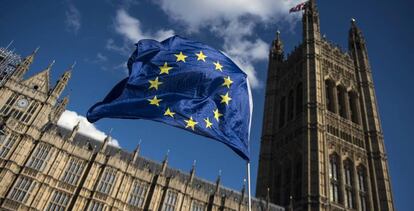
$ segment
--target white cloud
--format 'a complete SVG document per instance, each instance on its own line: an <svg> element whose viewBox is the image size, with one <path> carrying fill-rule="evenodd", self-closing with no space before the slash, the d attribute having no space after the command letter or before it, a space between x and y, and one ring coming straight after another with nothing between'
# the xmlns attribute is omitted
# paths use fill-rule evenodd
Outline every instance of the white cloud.
<svg viewBox="0 0 414 211"><path fill-rule="evenodd" d="M81 15L79 11L71 1L68 1L68 8L65 13L66 17L65 23L66 25L67 30L70 31L75 32L73 33L77 34L81 26Z"/></svg>
<svg viewBox="0 0 414 211"><path fill-rule="evenodd" d="M173 19L187 23L187 24L191 29L196 30L202 26L217 25L217 22L239 19L240 17L251 16L258 19L262 22L278 21L283 19L285 20L290 18L287 14L289 13L289 9L303 0L223 0L199 0L195 1L181 0L157 0L163 11Z"/></svg>
<svg viewBox="0 0 414 211"><path fill-rule="evenodd" d="M77 131L81 134L89 137L99 141L103 141L106 138L107 134L106 134L95 127L92 123L88 122L86 118L84 116L80 115L73 111L65 110L67 111L64 111L60 118L58 122L58 125L62 127L67 129L72 130L75 125L79 122L80 122L79 131ZM109 143L109 144L119 148L119 143L116 139L112 139Z"/></svg>
<svg viewBox="0 0 414 211"><path fill-rule="evenodd" d="M168 29L160 29L154 32L143 30L141 24L140 20L136 18L131 16L125 9L118 9L114 21L114 26L115 32L122 36L123 40L123 44L116 44L113 39L108 39L106 45L106 49L116 52L124 56L130 56L134 49L132 44L134 44L142 39L153 39L161 41L175 34L174 30Z"/></svg>
<svg viewBox="0 0 414 211"><path fill-rule="evenodd" d="M292 24L298 19L299 15L289 15L289 9L303 0L281 0L277 1L273 0L199 0L195 1L181 0L158 0L158 3L164 12L173 20L186 26L188 31L194 33L199 32L200 29L207 29L218 37L223 39L223 49L247 74L250 82L253 88L260 87L261 84L257 77L257 73L254 67L254 63L267 59L269 44L258 38L254 32L255 28L259 23L265 25L282 21L286 21Z"/></svg>
<svg viewBox="0 0 414 211"><path fill-rule="evenodd" d="M141 25L140 21L136 18L132 17L131 15L127 13L127 11L123 9L119 9L117 12L115 19L115 28L116 32L123 36L124 38L132 43L136 43L138 41L142 39L155 39L161 41L173 35L174 35L174 31L169 29L170 30L161 29L153 33L149 32L145 32L141 29Z"/></svg>

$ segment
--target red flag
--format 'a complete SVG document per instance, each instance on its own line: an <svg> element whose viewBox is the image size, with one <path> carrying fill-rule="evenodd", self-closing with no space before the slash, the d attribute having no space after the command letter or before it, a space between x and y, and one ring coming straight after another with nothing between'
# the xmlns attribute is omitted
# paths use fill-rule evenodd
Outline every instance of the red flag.
<svg viewBox="0 0 414 211"><path fill-rule="evenodd" d="M296 12L300 11L305 9L305 4L306 6L307 2L302 2L304 3L301 3L297 5L289 10L289 13Z"/></svg>

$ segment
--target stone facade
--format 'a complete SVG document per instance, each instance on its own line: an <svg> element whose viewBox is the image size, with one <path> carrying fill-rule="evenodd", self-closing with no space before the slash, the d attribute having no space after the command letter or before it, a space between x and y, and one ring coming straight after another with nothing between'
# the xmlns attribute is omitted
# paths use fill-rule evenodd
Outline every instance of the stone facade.
<svg viewBox="0 0 414 211"><path fill-rule="evenodd" d="M279 31L270 50L264 114L256 193L257 197L263 197L270 191L270 202L286 206L290 204L296 210L380 210L385 211L394 210L394 206L387 160L372 75L365 40L353 18L349 32L349 50L345 52L321 36L319 17L315 0L310 0L307 5L303 14L303 42L298 46L285 58L283 54L283 46Z"/></svg>
<svg viewBox="0 0 414 211"><path fill-rule="evenodd" d="M194 165L189 174L168 168L166 159L160 164L139 156L139 146L134 152L130 153L110 145L111 138L107 137L104 142L89 139L85 136L77 133L79 124L70 131L58 127L56 123L68 104L68 98L59 99L71 76L73 66L67 69L54 86L50 86L49 77L53 62L46 68L28 79L22 79L34 59L36 51L21 61L0 87L0 210L146 210L190 210L194 211L209 210L247 210L247 198L244 188L239 192L220 186L220 177L213 183L195 177L195 170ZM284 209L263 200L253 199L253 210L283 211Z"/></svg>

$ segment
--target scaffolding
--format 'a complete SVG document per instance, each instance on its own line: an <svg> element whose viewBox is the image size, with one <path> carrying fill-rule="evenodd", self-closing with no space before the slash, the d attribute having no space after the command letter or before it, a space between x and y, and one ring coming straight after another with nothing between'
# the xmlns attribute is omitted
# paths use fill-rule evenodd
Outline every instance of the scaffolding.
<svg viewBox="0 0 414 211"><path fill-rule="evenodd" d="M6 47L0 47L0 86L1 88L10 76L15 70L18 65L21 61L21 57L13 52L15 51L13 50L9 50L11 43Z"/></svg>

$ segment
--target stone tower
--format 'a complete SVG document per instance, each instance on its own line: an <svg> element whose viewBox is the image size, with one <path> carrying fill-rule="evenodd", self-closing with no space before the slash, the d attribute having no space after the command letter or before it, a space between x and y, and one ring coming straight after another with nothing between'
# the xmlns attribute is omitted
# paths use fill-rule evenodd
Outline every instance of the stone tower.
<svg viewBox="0 0 414 211"><path fill-rule="evenodd" d="M296 210L394 210L393 198L392 194L386 154L371 70L365 40L354 19L352 19L349 34L349 49L346 53L321 36L319 14L314 0L310 0L307 4L303 16L303 42L292 51L287 58L284 57L283 44L278 31L270 50L267 82L256 195L265 198L269 187L271 201Z"/></svg>

